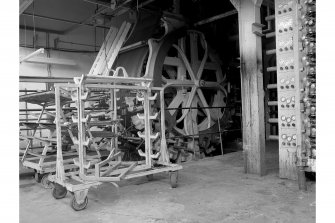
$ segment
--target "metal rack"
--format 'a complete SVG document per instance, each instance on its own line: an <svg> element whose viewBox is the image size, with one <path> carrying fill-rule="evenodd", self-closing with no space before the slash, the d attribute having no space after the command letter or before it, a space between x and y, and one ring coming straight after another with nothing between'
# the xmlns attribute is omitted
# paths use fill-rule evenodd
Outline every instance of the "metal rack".
<svg viewBox="0 0 335 223"><path fill-rule="evenodd" d="M22 153L21 160L23 166L35 170L35 180L42 183L45 188L51 188L48 179L48 174L56 172L56 141L55 136L56 126L53 122L55 114L47 111L47 107L55 106L55 93L51 91L49 92L40 92L27 95L23 95L20 97L20 101L41 106L36 122L30 121L24 121L20 122L20 126L28 130L32 130L32 134L20 134L20 140L27 141L26 149L20 152ZM76 151L72 149L66 150L62 149L63 156L65 157L64 163L66 163L65 170L76 168L71 158L76 154ZM60 95L60 102L62 105L70 103L71 99L65 95ZM47 136L43 135L37 136L37 129L47 130ZM42 146L38 148L34 147L34 142L39 142ZM62 131L67 131L64 127ZM47 118L43 118L46 114Z"/></svg>
<svg viewBox="0 0 335 223"><path fill-rule="evenodd" d="M154 174L164 172L170 172L170 183L173 188L177 186L178 170L183 169L180 165L170 163L168 152L166 147L165 130L165 123L161 121L160 124L161 128L159 133L153 134L151 126L152 120L158 118L158 113L152 114L150 105L160 94L160 110L161 120L164 120L164 107L163 88L150 87L151 79L129 77L125 72L121 78L116 70L113 76L83 76L80 78L75 78L75 84L55 84L57 154L56 171L55 175L49 176L49 180L55 185L52 194L57 199L64 198L68 190L74 194L71 203L71 207L75 210L81 210L86 208L88 200L87 195L89 188L93 186L97 186L104 182L109 182L115 185L119 182L123 180L144 176L150 178ZM127 90L135 91L137 100L143 103L144 114L137 114L138 118L144 121L144 132L138 132L138 136L144 140L145 146L145 151L138 150L139 155L145 159L141 161L123 161L121 158L121 153L118 148L118 139L121 135L118 123L119 119L117 114L118 110L118 93ZM86 105L93 89L103 89L109 93L109 107L104 114L109 114L105 126L111 129L109 133L111 141L108 157L102 161L97 158L87 158L86 151L89 144L93 142L95 137L89 134L86 138L86 132L90 132L90 127L101 123L92 120L92 115L85 110ZM76 114L72 117L73 125L77 125L78 135L73 137L74 141L78 148L77 157L72 160L79 170L65 173L64 157L62 151L62 133L61 129L65 124L61 113L62 109L60 97L63 91L70 93L77 109ZM152 142L160 136L160 151L153 152ZM152 95L153 90L157 93Z"/></svg>

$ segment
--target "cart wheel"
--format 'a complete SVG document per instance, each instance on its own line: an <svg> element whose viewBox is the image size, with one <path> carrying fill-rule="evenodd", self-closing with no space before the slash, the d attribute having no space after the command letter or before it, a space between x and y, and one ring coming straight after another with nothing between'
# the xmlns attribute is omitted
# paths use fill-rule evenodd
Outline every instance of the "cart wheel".
<svg viewBox="0 0 335 223"><path fill-rule="evenodd" d="M170 183L172 188L176 188L177 187L178 177L178 171L172 171L174 172L170 172Z"/></svg>
<svg viewBox="0 0 335 223"><path fill-rule="evenodd" d="M34 177L36 182L39 183L41 182L41 174L39 174L35 169L35 173Z"/></svg>
<svg viewBox="0 0 335 223"><path fill-rule="evenodd" d="M82 204L78 204L74 195L71 200L71 204L70 204L72 208L76 211L78 211L82 210L86 208L88 203L88 200L87 195L85 198L83 203Z"/></svg>
<svg viewBox="0 0 335 223"><path fill-rule="evenodd" d="M147 179L150 181L152 181L154 178L153 174L148 174L150 175L146 175Z"/></svg>
<svg viewBox="0 0 335 223"><path fill-rule="evenodd" d="M52 194L55 199L61 199L65 197L67 193L67 189L64 187L60 185L55 183L54 187L52 191Z"/></svg>
<svg viewBox="0 0 335 223"><path fill-rule="evenodd" d="M52 183L48 180L48 176L51 174L44 174L42 177L41 182L42 186L46 189L51 189L52 187Z"/></svg>

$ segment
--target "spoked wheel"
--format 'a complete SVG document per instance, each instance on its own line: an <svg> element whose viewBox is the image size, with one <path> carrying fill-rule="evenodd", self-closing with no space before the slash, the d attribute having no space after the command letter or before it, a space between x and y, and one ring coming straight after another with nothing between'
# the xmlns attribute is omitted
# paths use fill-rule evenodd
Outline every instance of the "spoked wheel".
<svg viewBox="0 0 335 223"><path fill-rule="evenodd" d="M165 90L165 102L168 109L171 109L166 113L166 117L172 124L174 130L183 135L197 134L212 127L224 114L226 103L228 82L225 75L222 70L218 57L214 52L207 44L205 37L202 33L193 30L189 30L186 35L178 40L178 43L173 44L167 53L163 66L161 77L163 85L167 86L172 85ZM199 109L182 109L180 108L197 107ZM214 109L209 109L209 107L217 107Z"/></svg>
<svg viewBox="0 0 335 223"><path fill-rule="evenodd" d="M148 174L150 175L146 175L147 179L150 181L152 181L154 178L153 174Z"/></svg>
<svg viewBox="0 0 335 223"><path fill-rule="evenodd" d="M67 191L66 187L64 187L56 183L55 182L54 187L52 193L53 197L56 199L61 199L65 197L67 193Z"/></svg>
<svg viewBox="0 0 335 223"><path fill-rule="evenodd" d="M47 173L49 174L43 174L42 179L41 177L41 182L42 186L46 189L50 189L54 187L53 186L52 183L48 180L48 176L51 174Z"/></svg>
<svg viewBox="0 0 335 223"><path fill-rule="evenodd" d="M177 187L178 179L178 171L173 171L169 173L170 177L170 183L172 188L176 188Z"/></svg>
<svg viewBox="0 0 335 223"><path fill-rule="evenodd" d="M82 210L86 208L88 203L88 200L87 195L85 198L83 203L79 204L76 199L74 195L71 200L71 203L70 204L72 208L76 211L78 211Z"/></svg>

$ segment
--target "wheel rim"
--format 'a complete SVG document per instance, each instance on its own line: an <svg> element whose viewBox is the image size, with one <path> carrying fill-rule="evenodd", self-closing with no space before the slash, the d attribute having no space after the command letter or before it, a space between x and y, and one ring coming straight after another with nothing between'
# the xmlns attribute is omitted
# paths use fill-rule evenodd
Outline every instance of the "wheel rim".
<svg viewBox="0 0 335 223"><path fill-rule="evenodd" d="M88 202L88 198L86 196L83 203L82 204L78 204L75 198L75 196L74 196L71 203L72 208L77 211L82 210L86 208Z"/></svg>
<svg viewBox="0 0 335 223"><path fill-rule="evenodd" d="M67 189L66 188L59 185L58 186L54 185L56 186L53 189L53 195L56 199L60 199L65 197L67 193Z"/></svg>

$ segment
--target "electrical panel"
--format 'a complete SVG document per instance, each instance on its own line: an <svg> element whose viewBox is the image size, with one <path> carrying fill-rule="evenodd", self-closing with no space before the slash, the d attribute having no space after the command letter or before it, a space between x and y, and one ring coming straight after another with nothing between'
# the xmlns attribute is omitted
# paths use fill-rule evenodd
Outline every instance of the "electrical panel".
<svg viewBox="0 0 335 223"><path fill-rule="evenodd" d="M279 143L279 158L280 174L280 178L297 179L297 167L301 167L308 171L315 171L315 102L315 89L316 85L315 78L315 0L275 0L276 41L277 73L278 109Z"/></svg>

